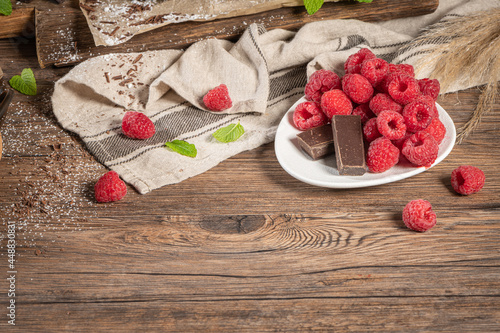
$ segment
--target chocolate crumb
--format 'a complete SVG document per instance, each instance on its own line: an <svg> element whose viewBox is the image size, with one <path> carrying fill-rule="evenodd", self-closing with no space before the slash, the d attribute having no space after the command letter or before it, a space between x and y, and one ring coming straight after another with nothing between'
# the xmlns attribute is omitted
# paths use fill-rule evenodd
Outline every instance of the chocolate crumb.
<svg viewBox="0 0 500 333"><path fill-rule="evenodd" d="M132 64L134 64L138 62L142 57L144 55L140 54L133 60Z"/></svg>

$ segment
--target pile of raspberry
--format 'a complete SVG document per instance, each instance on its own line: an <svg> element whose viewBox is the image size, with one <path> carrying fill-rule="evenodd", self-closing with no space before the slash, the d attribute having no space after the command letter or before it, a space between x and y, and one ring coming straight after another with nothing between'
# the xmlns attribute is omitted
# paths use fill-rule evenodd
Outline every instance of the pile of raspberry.
<svg viewBox="0 0 500 333"><path fill-rule="evenodd" d="M439 147L446 133L445 127L439 118L436 102L440 89L439 81L435 79L416 79L413 66L406 64L391 64L373 54L369 49L364 48L348 57L344 64L345 76L339 77L335 72L325 69L318 70L312 74L305 88L305 97L307 101L297 105L293 115L294 125L301 131L329 123L334 115L359 115L362 121L364 138L367 148L366 162L370 172L379 173L388 170L398 163L409 163L417 167L430 167L437 158Z"/></svg>

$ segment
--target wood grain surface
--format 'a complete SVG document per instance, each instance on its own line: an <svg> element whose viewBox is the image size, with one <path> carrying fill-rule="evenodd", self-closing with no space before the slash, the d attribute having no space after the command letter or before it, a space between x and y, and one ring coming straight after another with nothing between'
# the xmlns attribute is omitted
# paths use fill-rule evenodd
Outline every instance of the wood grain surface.
<svg viewBox="0 0 500 333"><path fill-rule="evenodd" d="M409 179L375 187L347 190L326 189L304 184L288 175L278 164L272 143L237 155L199 176L141 195L130 188L124 200L111 204L97 204L93 198L93 184L107 170L92 158L76 137L58 126L51 112L50 98L54 82L68 72L70 67L39 69L34 37L26 43L13 43L11 39L0 40L0 64L7 80L27 66L33 68L40 92L34 98L17 93L0 129L3 139L3 157L0 161L0 332L308 332L500 332L500 156L499 103L483 118L479 128L438 165ZM424 234L407 230L401 219L402 210L408 201L420 198L430 201L438 218L437 226ZM486 185L479 193L469 196L456 195L450 184L450 171L462 164L473 164L486 173ZM439 97L438 102L448 112L458 128L466 122L478 100L479 90L475 88ZM9 325L5 310L9 302L8 223L16 224L15 290L16 326Z"/></svg>
<svg viewBox="0 0 500 333"><path fill-rule="evenodd" d="M305 23L319 20L336 18L341 19L354 18L365 21L379 21L431 13L437 8L439 0L400 0L396 2L392 0L375 0L369 5L351 2L325 3L319 12L309 16L303 7L288 7L255 14L204 22L188 22L173 24L135 36L127 43L115 46L102 46L96 47L84 16L75 1L68 1L68 6L57 10L44 10L40 8L36 13L37 46L39 63L42 68L53 65L60 66L78 63L90 57L108 53L135 52L168 48L183 48L197 41L208 38L215 38L233 39L240 35L251 23L261 23L268 29L282 28L292 30L296 30Z"/></svg>

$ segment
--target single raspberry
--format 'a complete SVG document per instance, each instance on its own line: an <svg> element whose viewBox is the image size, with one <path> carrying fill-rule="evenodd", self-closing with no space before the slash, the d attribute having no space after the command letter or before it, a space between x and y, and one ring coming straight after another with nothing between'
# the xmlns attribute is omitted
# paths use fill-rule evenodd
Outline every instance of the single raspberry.
<svg viewBox="0 0 500 333"><path fill-rule="evenodd" d="M396 140L400 139L404 137L406 133L406 127L405 122L403 117L400 113L393 111L388 110L380 113L376 119L377 127L380 133L384 136L390 140Z"/></svg>
<svg viewBox="0 0 500 333"><path fill-rule="evenodd" d="M433 118L431 122L424 131L432 135L438 144L439 145L443 140L446 134L446 128L443 123L438 119L440 118Z"/></svg>
<svg viewBox="0 0 500 333"><path fill-rule="evenodd" d="M373 112L376 116L377 115L383 111L390 110L390 111L394 111L400 113L402 113L403 107L392 99L389 94L383 93L379 93L372 97L372 98L369 103L370 108Z"/></svg>
<svg viewBox="0 0 500 333"><path fill-rule="evenodd" d="M425 103L419 100L417 100L411 103L410 103L404 107L402 114L404 118L407 130L414 133L424 129L429 125L432 119L432 112L430 107Z"/></svg>
<svg viewBox="0 0 500 333"><path fill-rule="evenodd" d="M359 74L346 74L342 79L342 89L347 96L354 102L360 104L368 102L371 98L373 96L374 90L371 84L366 78Z"/></svg>
<svg viewBox="0 0 500 333"><path fill-rule="evenodd" d="M349 56L344 64L345 75L346 74L359 74L361 70L362 65L365 60L376 58L375 54L370 50L366 48L362 48L357 52Z"/></svg>
<svg viewBox="0 0 500 333"><path fill-rule="evenodd" d="M429 96L435 101L437 100L440 90L440 84L438 80L434 79L433 79L426 78L418 80L418 82L420 90L423 95Z"/></svg>
<svg viewBox="0 0 500 333"><path fill-rule="evenodd" d="M380 137L371 142L368 149L366 162L368 167L369 171L376 173L380 173L388 170L398 163L399 159L400 152L398 148L394 146L390 140L384 137Z"/></svg>
<svg viewBox="0 0 500 333"><path fill-rule="evenodd" d="M321 109L330 120L334 115L348 115L352 113L353 106L351 101L347 95L341 90L337 89L333 89L324 93L321 99Z"/></svg>
<svg viewBox="0 0 500 333"><path fill-rule="evenodd" d="M394 72L398 72L399 73L408 75L412 77L415 77L414 67L412 65L408 64L397 64L395 69Z"/></svg>
<svg viewBox="0 0 500 333"><path fill-rule="evenodd" d="M452 171L451 176L451 184L454 190L458 193L464 195L468 195L479 192L483 188L485 181L485 177L484 172L480 169L476 167L468 165L464 165L459 167Z"/></svg>
<svg viewBox="0 0 500 333"><path fill-rule="evenodd" d="M95 185L94 188L95 197L98 202L112 202L117 201L123 198L127 193L127 189L126 185L120 178L118 174L114 171L110 171L100 177L100 178Z"/></svg>
<svg viewBox="0 0 500 333"><path fill-rule="evenodd" d="M310 77L308 82L305 87L305 95L306 99L319 103L324 92L334 89L341 89L341 82L339 76L335 72L324 69L320 69L322 70L315 71Z"/></svg>
<svg viewBox="0 0 500 333"><path fill-rule="evenodd" d="M328 123L328 119L326 116L317 104L313 102L306 101L297 105L293 114L293 121L295 126L300 130L306 130L315 127L323 125Z"/></svg>
<svg viewBox="0 0 500 333"><path fill-rule="evenodd" d="M438 144L432 135L423 131L421 131L416 133L411 136L404 142L402 150L402 154L414 165L418 167L424 166L429 167L434 163L438 155L439 148Z"/></svg>
<svg viewBox="0 0 500 333"><path fill-rule="evenodd" d="M417 80L410 76L406 75L397 75L391 80L388 86L388 92L391 97L398 103L405 105L411 102L417 98L420 94L419 86Z"/></svg>
<svg viewBox="0 0 500 333"><path fill-rule="evenodd" d="M377 124L376 117L370 119L364 124L363 129L363 136L365 140L365 141L369 143L382 136L377 127Z"/></svg>
<svg viewBox="0 0 500 333"><path fill-rule="evenodd" d="M354 108L352 112L353 115L360 115L362 124L364 124L370 119L376 116L374 114L371 110L368 103L363 103Z"/></svg>
<svg viewBox="0 0 500 333"><path fill-rule="evenodd" d="M432 97L425 95L421 95L415 99L421 101L425 103L430 107L431 111L431 115L434 119L434 117L439 117L439 113L437 108L436 103L432 98Z"/></svg>
<svg viewBox="0 0 500 333"><path fill-rule="evenodd" d="M406 226L410 229L415 231L424 232L430 229L436 225L437 220L436 215L432 209L431 204L425 200L420 199L411 201L403 208L403 221Z"/></svg>
<svg viewBox="0 0 500 333"><path fill-rule="evenodd" d="M389 70L389 65L385 60L378 58L369 59L364 61L361 68L360 74L366 78L372 85L374 87L378 85L386 76Z"/></svg>
<svg viewBox="0 0 500 333"><path fill-rule="evenodd" d="M128 137L135 139L147 139L151 137L155 134L155 126L153 122L144 114L140 112L132 111L127 111L124 116L122 120L122 132Z"/></svg>
<svg viewBox="0 0 500 333"><path fill-rule="evenodd" d="M214 111L222 111L228 109L232 107L232 101L229 95L228 89L225 84L222 84L212 89L203 97L203 101L205 105L209 110Z"/></svg>

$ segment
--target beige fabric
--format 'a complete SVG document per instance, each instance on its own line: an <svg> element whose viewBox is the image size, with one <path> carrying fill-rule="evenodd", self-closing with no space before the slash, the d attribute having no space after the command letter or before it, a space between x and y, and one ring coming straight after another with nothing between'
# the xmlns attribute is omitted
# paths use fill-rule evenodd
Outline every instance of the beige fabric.
<svg viewBox="0 0 500 333"><path fill-rule="evenodd" d="M416 36L404 33L407 27L424 27L450 15L460 15L492 6L492 2L480 0L471 1L443 0L437 12L427 16L379 24L366 23L354 20L334 20L309 23L297 32L276 29L268 32L260 25L251 25L237 43L213 39L198 42L185 51L167 50L141 53L105 55L88 60L77 66L56 83L52 98L54 114L63 127L80 135L90 151L100 162L119 173L124 180L131 184L142 194L165 185L176 183L206 171L231 156L272 141L279 121L292 104L301 97L308 77L315 69L328 68L343 76L343 63L349 55L367 46L378 56L393 62L403 60L412 65L418 58L418 50L408 50L403 47ZM120 123L125 110L138 110L148 115L156 125L157 133L149 140L132 140L121 134ZM204 109L202 98L206 91L222 83L227 84L234 106L225 113L214 113ZM239 121L247 131L238 141L230 143L220 143L210 135L219 128ZM182 156L164 147L164 143L174 139L185 140L196 145L199 155L195 158ZM467 88L463 85L454 89Z"/></svg>

